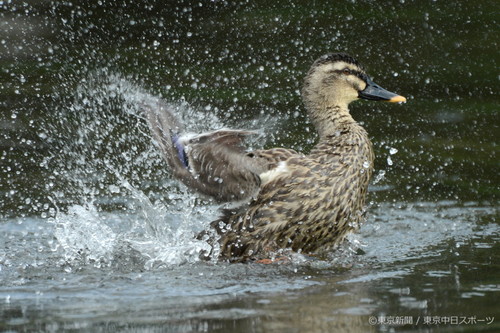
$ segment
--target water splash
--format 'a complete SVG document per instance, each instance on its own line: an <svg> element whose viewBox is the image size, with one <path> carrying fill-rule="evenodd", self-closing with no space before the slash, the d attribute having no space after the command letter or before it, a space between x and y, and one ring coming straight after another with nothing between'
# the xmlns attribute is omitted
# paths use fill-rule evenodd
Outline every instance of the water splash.
<svg viewBox="0 0 500 333"><path fill-rule="evenodd" d="M198 261L199 251L210 251L210 245L204 241L196 240L195 236L218 216L217 206L187 191L184 186L171 179L165 163L151 140L150 132L138 107L143 103L155 103L160 98L150 94L137 83L107 68L101 68L89 73L76 87L71 97L61 109L57 110L49 126L52 137L47 138L56 148L44 163L52 172L54 187L50 194L53 204L57 209L51 220L57 228L55 235L64 254L65 262L73 264L112 265L118 260L131 256L139 257L135 264L143 265L146 269L164 265ZM226 127L217 115L217 110L207 106L199 110L182 101L168 104L185 126L187 132L202 132ZM262 130L262 134L276 126L279 121L268 114L256 119L248 119L232 125L242 128ZM252 139L250 145L257 145L256 140L262 139L262 135Z"/></svg>
<svg viewBox="0 0 500 333"><path fill-rule="evenodd" d="M78 261L82 264L91 264L96 267L109 266L112 261L113 249L115 248L118 235L110 227L106 225L104 217L99 214L95 206L86 206L74 205L69 208L67 212L58 214L55 220L56 228L54 234L58 241L63 251L64 262L71 263Z"/></svg>
<svg viewBox="0 0 500 333"><path fill-rule="evenodd" d="M198 252L211 250L208 243L195 239L196 234L207 227L208 223L217 216L217 207L209 202L203 202L169 177L165 164L151 141L149 130L142 120L138 108L139 102L156 99L139 86L117 74L102 69L90 74L75 90L73 98L64 109L58 110L52 126L53 139L56 149L46 164L53 169L54 182L58 184L51 194L52 202L57 209L50 220L56 227L55 235L65 263L72 266L89 264L98 267L130 263L127 258L136 258L133 264L148 269L158 266L198 261ZM215 115L197 112L185 103L179 103L173 106L191 131L207 130L206 126L223 126Z"/></svg>

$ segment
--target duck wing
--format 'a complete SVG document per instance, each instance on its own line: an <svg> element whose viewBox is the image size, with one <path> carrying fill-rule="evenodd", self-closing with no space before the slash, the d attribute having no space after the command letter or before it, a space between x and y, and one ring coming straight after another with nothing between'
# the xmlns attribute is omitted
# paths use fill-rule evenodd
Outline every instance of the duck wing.
<svg viewBox="0 0 500 333"><path fill-rule="evenodd" d="M144 103L141 108L144 113L152 133L153 138L157 143L164 158L167 162L175 177L179 179L187 186L201 193L212 197L221 202L230 201L248 200L253 197L259 192L262 181L260 175L265 173L274 168L282 161L297 153L292 150L278 148L266 150L247 151L243 141L248 137L259 133L254 131L225 129L199 134L182 134L183 126L173 114L170 106L160 101L156 103Z"/></svg>

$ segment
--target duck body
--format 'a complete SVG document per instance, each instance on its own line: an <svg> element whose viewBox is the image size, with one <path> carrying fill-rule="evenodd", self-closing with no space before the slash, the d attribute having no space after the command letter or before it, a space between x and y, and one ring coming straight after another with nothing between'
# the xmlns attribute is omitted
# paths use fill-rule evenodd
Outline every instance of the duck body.
<svg viewBox="0 0 500 333"><path fill-rule="evenodd" d="M318 143L308 156L293 155L270 172L272 177L266 180L262 185L258 196L247 206L232 210L226 210L224 216L211 224L221 236L221 257L233 260L248 258L261 258L284 249L310 254L322 254L339 244L349 232L357 229L364 215L364 203L373 166L374 157L371 144L364 129L353 124L332 137L328 137Z"/></svg>
<svg viewBox="0 0 500 333"><path fill-rule="evenodd" d="M208 237L209 233L202 233L199 238L205 237L217 247L220 259L235 261L268 258L284 250L310 254L324 254L342 242L347 234L358 229L363 218L366 194L373 168L374 154L367 132L350 116L347 104L359 98L400 102L406 101L403 97L387 91L372 82L358 62L349 56L341 53L326 54L317 60L307 74L302 92L302 96L310 118L319 134L319 141L308 155L282 148L248 151L244 147L244 139L256 132L239 130L223 130L197 135L178 135L183 129L166 105L145 105L144 110L154 138L176 177L190 187L219 201L245 201L235 209L224 209L221 218L210 224L219 237Z"/></svg>

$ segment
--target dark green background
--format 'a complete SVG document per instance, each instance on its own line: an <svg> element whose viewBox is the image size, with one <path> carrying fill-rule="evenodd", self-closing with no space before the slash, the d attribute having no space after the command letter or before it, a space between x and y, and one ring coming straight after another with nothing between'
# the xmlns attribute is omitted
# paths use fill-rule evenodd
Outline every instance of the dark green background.
<svg viewBox="0 0 500 333"><path fill-rule="evenodd" d="M46 199L53 189L46 184L50 179L71 199L70 186L52 172L57 168L71 168L71 155L64 156L73 135L68 128L78 131L74 111L68 109L75 98L75 90L97 70L119 74L153 94L158 94L171 101L186 100L192 107L203 110L207 106L230 125L244 119L258 118L263 114L282 118L281 133L269 137L267 146L281 145L307 151L315 141L314 133L304 130L305 116L299 93L303 77L314 59L327 52L344 51L358 58L381 86L408 97L408 103L402 106L365 102L353 103L351 112L369 131L377 152L376 168L387 173L377 185L388 190L373 192L372 200L434 201L444 200L497 202L499 193L498 132L498 41L500 37L497 20L500 7L497 1L354 1L234 1L195 2L183 1L78 1L60 2L40 1L14 2L1 4L0 57L0 215L38 214L52 204ZM123 107L114 101L108 104L117 132L127 132L134 122L123 115ZM386 162L390 147L398 149L391 167ZM151 142L141 142L142 148ZM157 168L165 168L159 161Z"/></svg>

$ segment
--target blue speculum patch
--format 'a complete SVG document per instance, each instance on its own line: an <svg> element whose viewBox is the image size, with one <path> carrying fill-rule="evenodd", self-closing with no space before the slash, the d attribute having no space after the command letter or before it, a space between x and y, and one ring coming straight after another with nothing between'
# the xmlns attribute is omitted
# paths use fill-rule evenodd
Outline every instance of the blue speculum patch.
<svg viewBox="0 0 500 333"><path fill-rule="evenodd" d="M175 134L173 135L172 136L172 141L177 151L177 154L180 160L187 169L189 165L187 156L183 145L179 140L180 136Z"/></svg>

